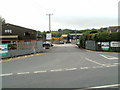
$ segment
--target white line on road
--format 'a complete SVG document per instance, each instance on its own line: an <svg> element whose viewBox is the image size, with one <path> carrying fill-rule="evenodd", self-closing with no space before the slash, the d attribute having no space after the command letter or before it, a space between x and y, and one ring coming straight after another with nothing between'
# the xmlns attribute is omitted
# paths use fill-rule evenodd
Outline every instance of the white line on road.
<svg viewBox="0 0 120 90"><path fill-rule="evenodd" d="M118 65L112 64L114 65L105 66L108 67L116 67Z"/></svg>
<svg viewBox="0 0 120 90"><path fill-rule="evenodd" d="M78 68L69 68L64 70L71 71L72 70L76 70Z"/></svg>
<svg viewBox="0 0 120 90"><path fill-rule="evenodd" d="M13 73L10 73L6 74L1 74L0 76L8 76L13 75Z"/></svg>
<svg viewBox="0 0 120 90"><path fill-rule="evenodd" d="M91 67L82 67L79 69L89 69Z"/></svg>
<svg viewBox="0 0 120 90"><path fill-rule="evenodd" d="M119 59L116 57L111 56L107 55L103 55L101 54L99 55L105 58L110 60L113 59Z"/></svg>
<svg viewBox="0 0 120 90"><path fill-rule="evenodd" d="M16 73L19 74L29 74L31 72L22 72L20 73Z"/></svg>
<svg viewBox="0 0 120 90"><path fill-rule="evenodd" d="M92 60L88 58L84 58L87 60L97 64L102 66L106 66L105 65Z"/></svg>
<svg viewBox="0 0 120 90"><path fill-rule="evenodd" d="M88 69L101 68L110 67L114 67L118 66L117 63L109 64L110 65L105 64L101 64L94 61L91 61L91 60L87 58L87 60L89 60L90 61L98 64L102 66L97 66L87 67L73 68L59 69L49 70L50 72L54 72L67 71L71 71L79 69ZM18 75L22 74L21 75L25 74L36 73L44 73L49 71L45 70L41 70L41 71L27 72L13 73L15 74L12 73L4 74L0 74L0 76L5 76L16 75L17 74Z"/></svg>
<svg viewBox="0 0 120 90"><path fill-rule="evenodd" d="M48 72L45 70L41 71L35 71L32 73L39 73Z"/></svg>
<svg viewBox="0 0 120 90"><path fill-rule="evenodd" d="M63 71L63 69L56 69L54 70L49 70L52 72Z"/></svg>
<svg viewBox="0 0 120 90"><path fill-rule="evenodd" d="M120 64L120 63L113 63L116 65Z"/></svg>
<svg viewBox="0 0 120 90"><path fill-rule="evenodd" d="M88 88L105 88L112 87L116 87L120 86L120 84L115 84L111 85L106 85L102 86L90 87Z"/></svg>

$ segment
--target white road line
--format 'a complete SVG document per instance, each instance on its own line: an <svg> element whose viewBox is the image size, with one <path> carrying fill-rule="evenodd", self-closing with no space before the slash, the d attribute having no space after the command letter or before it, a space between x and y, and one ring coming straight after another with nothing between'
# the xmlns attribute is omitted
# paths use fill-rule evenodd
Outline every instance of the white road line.
<svg viewBox="0 0 120 90"><path fill-rule="evenodd" d="M71 71L72 70L76 70L78 68L69 68L64 70Z"/></svg>
<svg viewBox="0 0 120 90"><path fill-rule="evenodd" d="M107 55L103 55L101 54L99 55L105 58L110 60L113 59L119 59L116 57L111 56Z"/></svg>
<svg viewBox="0 0 120 90"><path fill-rule="evenodd" d="M79 69L89 69L91 67L82 67Z"/></svg>
<svg viewBox="0 0 120 90"><path fill-rule="evenodd" d="M120 86L120 84L115 84L111 85L106 85L102 86L90 87L88 88L106 88L110 87L114 87L118 86L116 87Z"/></svg>
<svg viewBox="0 0 120 90"><path fill-rule="evenodd" d="M42 71L35 71L32 73L43 73L48 71L44 70Z"/></svg>
<svg viewBox="0 0 120 90"><path fill-rule="evenodd" d="M80 67L79 69L86 69L99 68L112 67L118 66L118 64L120 64L120 63L116 63L111 64L107 65L108 64L102 64L94 61L87 58L85 59L92 62L93 62L102 66L98 66L86 67ZM54 72L65 71L70 71L77 70L79 68L67 68L65 69L58 69L50 70L50 72ZM39 71L35 71L32 73L44 73L49 71L46 70L43 70ZM8 76L13 75L13 73L10 73L6 74L0 74L0 76ZM16 74L19 74L17 75L24 74L30 74L30 72L21 72Z"/></svg>
<svg viewBox="0 0 120 90"><path fill-rule="evenodd" d="M108 67L114 67L118 65L108 65L110 66L105 66Z"/></svg>
<svg viewBox="0 0 120 90"><path fill-rule="evenodd" d="M6 74L1 74L0 76L8 76L13 75L13 73L10 73Z"/></svg>
<svg viewBox="0 0 120 90"><path fill-rule="evenodd" d="M64 71L62 70L64 69L57 69L53 70L49 70L52 72Z"/></svg>
<svg viewBox="0 0 120 90"><path fill-rule="evenodd" d="M31 72L22 72L20 73L16 73L19 74L29 74Z"/></svg>
<svg viewBox="0 0 120 90"><path fill-rule="evenodd" d="M106 66L105 65L92 60L88 58L84 58L87 60L97 64L102 66Z"/></svg>
<svg viewBox="0 0 120 90"><path fill-rule="evenodd" d="M120 64L120 63L113 63L116 65Z"/></svg>

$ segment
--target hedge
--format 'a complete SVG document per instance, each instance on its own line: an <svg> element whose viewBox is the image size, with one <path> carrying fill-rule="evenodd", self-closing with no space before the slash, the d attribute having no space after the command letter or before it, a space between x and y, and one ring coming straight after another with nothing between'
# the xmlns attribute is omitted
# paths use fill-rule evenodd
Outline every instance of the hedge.
<svg viewBox="0 0 120 90"><path fill-rule="evenodd" d="M84 34L80 36L80 47L85 48L85 41L88 40L94 40L99 42L103 42L107 41L111 42L109 41L120 41L120 32L111 32L113 33L105 32L93 31L89 31L84 33L82 33Z"/></svg>

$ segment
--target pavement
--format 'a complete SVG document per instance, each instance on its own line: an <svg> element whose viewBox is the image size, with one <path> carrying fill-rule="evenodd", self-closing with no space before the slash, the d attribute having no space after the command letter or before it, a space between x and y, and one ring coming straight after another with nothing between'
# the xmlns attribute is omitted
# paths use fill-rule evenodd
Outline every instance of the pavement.
<svg viewBox="0 0 120 90"><path fill-rule="evenodd" d="M120 64L119 62L118 53L100 52L96 52L88 50L80 49L75 45L71 44L56 44L51 49L47 49L44 54L38 54L23 58L17 58L16 60L12 60L12 59L8 61L2 62L2 73L0 77L2 77L2 87L5 88L72 88L81 89L85 90L85 88L112 88L120 86L120 84L118 81L118 69Z"/></svg>

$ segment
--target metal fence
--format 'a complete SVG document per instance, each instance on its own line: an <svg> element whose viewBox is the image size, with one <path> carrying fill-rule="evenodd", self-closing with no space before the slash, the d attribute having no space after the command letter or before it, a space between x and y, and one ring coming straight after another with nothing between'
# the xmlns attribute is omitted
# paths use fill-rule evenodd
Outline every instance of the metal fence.
<svg viewBox="0 0 120 90"><path fill-rule="evenodd" d="M96 50L96 42L92 40L87 40L85 43L85 48L88 49L92 50Z"/></svg>
<svg viewBox="0 0 120 90"><path fill-rule="evenodd" d="M118 41L113 41L103 42L99 42L92 40L86 40L85 44L85 48L91 50L103 51L107 51L120 52L120 42Z"/></svg>
<svg viewBox="0 0 120 90"><path fill-rule="evenodd" d="M15 43L11 43L7 44L8 48L8 51L6 55L2 55L1 58L3 58L14 57L22 55L30 54L42 52L44 51L43 46L43 42L42 41L38 41L36 42L23 42Z"/></svg>

